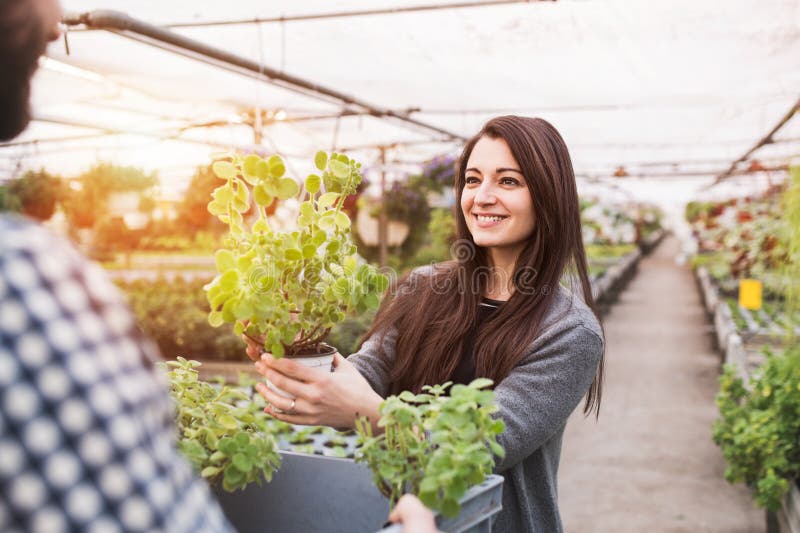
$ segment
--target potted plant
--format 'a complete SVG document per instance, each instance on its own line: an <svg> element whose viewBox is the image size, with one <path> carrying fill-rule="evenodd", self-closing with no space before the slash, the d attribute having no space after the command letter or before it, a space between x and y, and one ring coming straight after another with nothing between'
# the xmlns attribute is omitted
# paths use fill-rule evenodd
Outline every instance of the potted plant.
<svg viewBox="0 0 800 533"><path fill-rule="evenodd" d="M285 176L286 169L283 160L277 154L265 159L255 154L244 156L230 154L212 164L213 172L225 182L214 190L208 210L229 227L228 237L215 255L218 274L205 288L210 307L209 321L212 326L232 323L236 334L245 334L261 343L276 358L288 356L307 366L330 367L336 349L323 343L331 328L352 312L361 313L378 305L379 298L389 281L372 266L360 260L350 237L350 219L342 208L347 195L354 194L361 180L360 164L344 155L319 151L313 160L321 175L311 174L304 179L303 190L295 180ZM296 228L290 230L272 229L266 210L276 198L282 201L294 199L299 203ZM241 215L251 206L251 197L255 204L255 221L250 224Z"/></svg>
<svg viewBox="0 0 800 533"><path fill-rule="evenodd" d="M327 457L314 452L322 441L345 448L351 446L352 441L326 429L310 427L291 433L288 425L276 421L261 427L266 437L291 446L280 450L280 470L265 472L269 484L235 485L242 491L214 490L226 515L237 530L243 532L263 531L266 526L277 531L312 533L373 532L378 529L401 494L408 492L416 494L437 514L437 525L444 532L466 531L466 526L486 525L479 530L488 530L494 517L501 510L503 477L491 474L495 455L504 455L495 437L503 430L503 422L491 418L496 409L493 390L486 390L491 380L479 379L468 386L455 385L446 396L450 383L428 388L420 395L406 393L388 398L381 406L383 435L373 435L369 424L361 420L355 447L356 460L331 454ZM218 474L209 459L226 460L226 455L210 449L203 455L194 445L184 449L194 454L193 463L206 474ZM196 409L195 395L182 394L177 400L185 405L179 410ZM239 414L259 416L265 415L252 409ZM260 466L252 461L248 464L257 475ZM238 469L234 454L231 469ZM235 435L234 442L246 437Z"/></svg>
<svg viewBox="0 0 800 533"><path fill-rule="evenodd" d="M364 418L357 421L356 430L359 436L359 445L356 450L356 461L366 463L372 472L375 485L393 506L402 494L409 493L415 494L430 508L440 512L445 518L452 518L461 512L461 500L470 488L481 483L491 474L495 455L502 457L506 454L496 438L504 429L504 422L491 416L497 409L490 379L480 378L467 385L457 384L445 395L452 382L441 385L423 387L423 394L414 394L408 391L386 399L380 406L381 417L377 425L385 430L380 435L373 435L371 422Z"/></svg>
<svg viewBox="0 0 800 533"><path fill-rule="evenodd" d="M159 364L167 370L170 392L176 404L176 413L179 436L178 448L189 460L199 474L213 484L219 483L226 492L241 489L254 482L270 481L273 473L281 463L277 435L280 428L263 411L264 401L252 401L244 391L253 381L242 374L238 387L216 386L198 379L199 362L179 357L175 360Z"/></svg>

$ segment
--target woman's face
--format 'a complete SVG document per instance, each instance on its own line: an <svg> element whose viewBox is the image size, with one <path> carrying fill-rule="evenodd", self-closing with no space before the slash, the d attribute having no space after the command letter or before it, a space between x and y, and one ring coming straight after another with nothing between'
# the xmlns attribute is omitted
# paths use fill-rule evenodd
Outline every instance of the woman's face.
<svg viewBox="0 0 800 533"><path fill-rule="evenodd" d="M465 184L462 192L461 207L469 230L476 245L516 256L521 252L532 233L535 222L532 198L519 166L506 142L500 138L495 139L484 136L478 140L468 159L465 175Z"/></svg>

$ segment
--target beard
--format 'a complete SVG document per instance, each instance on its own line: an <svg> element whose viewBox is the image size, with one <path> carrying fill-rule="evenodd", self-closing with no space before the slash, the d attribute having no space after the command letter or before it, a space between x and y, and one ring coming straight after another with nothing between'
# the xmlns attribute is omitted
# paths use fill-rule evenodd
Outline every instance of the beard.
<svg viewBox="0 0 800 533"><path fill-rule="evenodd" d="M30 92L30 79L35 71L35 62L32 67L27 69L16 68L10 69L1 67L4 74L0 83L0 142L12 139L24 130L30 121L31 115L29 100Z"/></svg>
<svg viewBox="0 0 800 533"><path fill-rule="evenodd" d="M18 19L16 24L9 27L6 20L0 31L0 82L0 141L10 140L26 128L32 117L29 101L31 90L31 79L37 69L39 57L45 52L48 40L44 21L38 16L30 16L21 20L11 15L10 20Z"/></svg>

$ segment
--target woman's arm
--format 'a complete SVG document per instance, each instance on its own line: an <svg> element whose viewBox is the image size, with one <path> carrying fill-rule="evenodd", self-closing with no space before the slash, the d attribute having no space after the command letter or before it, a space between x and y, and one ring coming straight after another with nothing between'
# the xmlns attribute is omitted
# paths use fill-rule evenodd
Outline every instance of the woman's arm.
<svg viewBox="0 0 800 533"><path fill-rule="evenodd" d="M497 439L507 452L504 459L497 464L495 470L500 473L522 461L562 428L571 413L580 402L594 379L603 349L603 342L598 333L581 323L567 329L556 326L542 335L536 342L530 354L495 388L496 398L499 408L497 416L505 422L507 428Z"/></svg>
<svg viewBox="0 0 800 533"><path fill-rule="evenodd" d="M395 359L395 345L398 335L397 328L391 328L385 335L377 333L365 340L358 352L353 354L346 360L353 364L358 371L363 375L375 391L382 397L387 397L389 390L391 369Z"/></svg>

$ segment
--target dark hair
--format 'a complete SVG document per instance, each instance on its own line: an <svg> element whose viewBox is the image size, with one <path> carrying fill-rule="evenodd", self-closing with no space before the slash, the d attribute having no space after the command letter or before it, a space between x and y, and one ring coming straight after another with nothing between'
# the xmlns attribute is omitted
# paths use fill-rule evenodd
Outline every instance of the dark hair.
<svg viewBox="0 0 800 533"><path fill-rule="evenodd" d="M487 281L481 274L489 265L486 249L475 245L460 207L467 163L474 147L482 137L501 138L507 143L523 174L532 198L536 222L532 234L517 260L513 276L514 290L509 300L488 321L481 324L474 341L476 376L487 377L499 384L519 362L531 344L540 335L543 320L552 304L566 273L573 287L578 281L585 302L600 320L593 300L582 238L579 200L569 152L561 136L553 126L543 119L514 116L502 116L490 120L464 147L455 177L457 243L462 244L453 261L434 265L429 274L407 276L400 280L395 294L387 294L376 318L365 338L377 333L382 336L393 327L397 328L396 355L390 375L392 393L404 390L419 391L423 385L445 382L452 375L462 355L466 336L477 324L477 309ZM602 393L603 357L586 397L584 412L599 411Z"/></svg>
<svg viewBox="0 0 800 533"><path fill-rule="evenodd" d="M36 69L39 57L44 53L47 43L47 29L41 15L30 0L0 0L0 140L8 140L20 133L28 124L31 117L29 100L30 94L30 80Z"/></svg>

